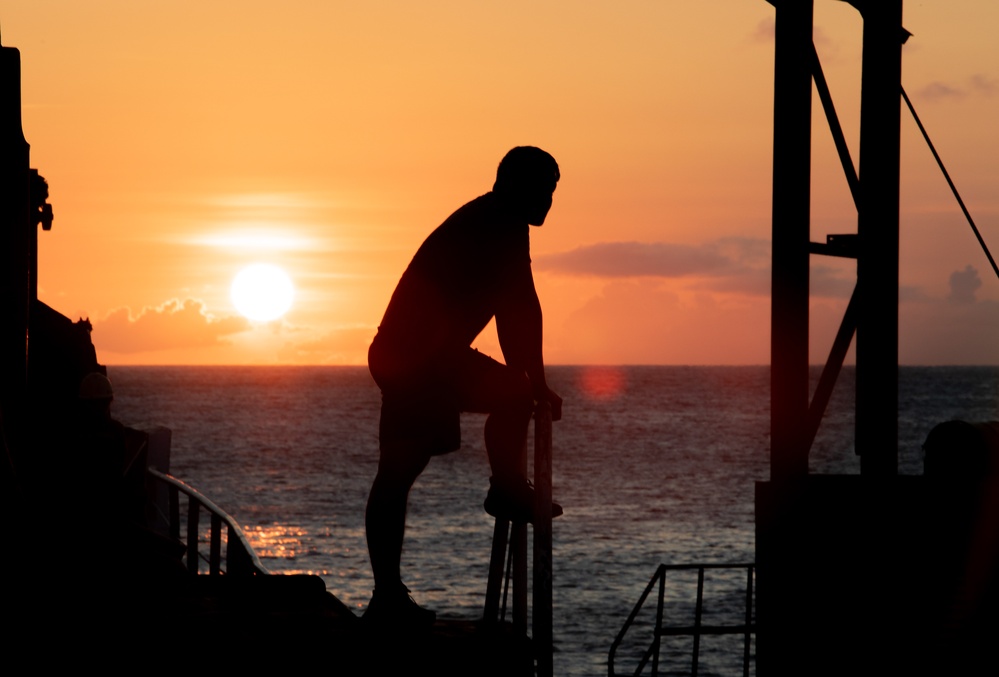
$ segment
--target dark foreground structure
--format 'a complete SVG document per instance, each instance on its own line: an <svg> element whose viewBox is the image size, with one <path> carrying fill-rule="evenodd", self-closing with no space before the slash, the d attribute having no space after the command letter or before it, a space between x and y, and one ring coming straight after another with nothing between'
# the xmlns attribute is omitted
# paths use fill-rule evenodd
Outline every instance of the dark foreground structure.
<svg viewBox="0 0 999 677"><path fill-rule="evenodd" d="M848 0L863 17L863 59L859 173L853 166L812 41L813 0L768 0L776 7L773 204L771 480L757 484L757 665L758 675L999 674L999 655L992 648L997 621L999 569L995 480L997 468L987 426L968 436L941 430L922 476L898 476L897 425L899 206L899 156L902 46L909 34L902 27L902 0ZM829 235L824 243L810 242L810 154L813 82L833 135L858 212L857 234ZM822 375L810 400L808 352L809 310L809 263L811 254L856 258L858 281ZM856 337L856 450L862 466L859 476L811 475L807 455L854 333ZM975 455L989 460L971 469ZM931 455L946 460L933 465Z"/></svg>
<svg viewBox="0 0 999 677"><path fill-rule="evenodd" d="M527 637L525 594L511 624L496 619L502 563L491 582L491 621L440 621L418 633L369 629L314 576L272 576L255 556L238 525L208 499L169 475L169 431L137 431L110 419L111 387L91 341L89 320L73 322L37 299L37 243L39 226L49 231L53 219L45 181L29 165L29 149L21 127L19 50L0 47L0 408L2 439L0 454L0 608L4 622L0 645L13 666L54 667L112 666L207 670L312 668L318 666L337 676L406 674L511 676L535 674L535 644ZM547 612L534 617L547 618L547 674L551 673L550 629L551 609L549 561ZM550 518L547 551L550 558Z"/></svg>

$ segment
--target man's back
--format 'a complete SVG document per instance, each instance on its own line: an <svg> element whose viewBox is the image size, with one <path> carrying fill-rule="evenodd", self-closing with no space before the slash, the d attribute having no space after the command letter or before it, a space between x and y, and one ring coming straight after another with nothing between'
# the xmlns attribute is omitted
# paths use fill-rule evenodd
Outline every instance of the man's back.
<svg viewBox="0 0 999 677"><path fill-rule="evenodd" d="M493 193L487 193L459 208L425 240L399 281L379 328L382 338L405 348L411 356L431 356L439 352L468 346L501 308L525 293L525 286L534 287L530 268L529 225L509 212Z"/></svg>

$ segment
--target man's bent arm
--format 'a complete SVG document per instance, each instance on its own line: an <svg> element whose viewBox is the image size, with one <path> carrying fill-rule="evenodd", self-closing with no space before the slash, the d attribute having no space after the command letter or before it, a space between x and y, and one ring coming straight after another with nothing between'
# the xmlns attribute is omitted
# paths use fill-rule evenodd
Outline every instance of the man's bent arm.
<svg viewBox="0 0 999 677"><path fill-rule="evenodd" d="M496 317L498 338L507 365L525 370L537 395L543 393L546 385L541 345L542 341L542 313L539 301L535 293L532 298L519 299L509 304L498 312Z"/></svg>
<svg viewBox="0 0 999 677"><path fill-rule="evenodd" d="M506 304L501 307L496 314L497 332L501 348L507 364L525 371L530 379L535 399L552 401L553 409L553 417L556 421L560 416L561 399L549 389L546 381L543 357L542 341L543 333L543 313L529 268Z"/></svg>

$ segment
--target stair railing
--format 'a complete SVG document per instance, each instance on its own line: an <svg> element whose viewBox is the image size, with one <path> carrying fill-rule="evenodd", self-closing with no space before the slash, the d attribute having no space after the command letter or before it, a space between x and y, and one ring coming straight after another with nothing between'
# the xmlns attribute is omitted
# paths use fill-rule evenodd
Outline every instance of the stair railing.
<svg viewBox="0 0 999 677"><path fill-rule="evenodd" d="M657 589L655 622L650 645L642 652L633 676L638 677L651 662L651 676L658 676L661 644L664 637L688 636L693 639L690 675L696 677L699 669L701 637L707 635L743 635L743 676L748 677L750 673L752 637L756 631L754 612L754 591L755 563L719 564L693 563L672 565L660 564L613 642L608 654L608 673L610 677L617 677L615 662L618 650L653 590ZM742 569L746 570L745 608L742 622L729 625L703 623L705 570ZM667 624L665 620L666 613L665 596L667 572L697 570L697 585L693 624Z"/></svg>
<svg viewBox="0 0 999 677"><path fill-rule="evenodd" d="M148 467L147 474L153 484L166 488L168 499L164 517L169 537L180 541L182 519L181 496L186 497L186 524L185 539L187 570L193 574L198 574L201 560L208 563L208 575L213 576L221 575L238 576L265 575L270 573L261 562L238 523L217 505L192 487L173 476ZM200 517L202 512L208 513L209 521L207 540L201 533ZM225 557L222 551L223 526L225 530ZM207 556L201 552L201 546L205 542L208 546Z"/></svg>

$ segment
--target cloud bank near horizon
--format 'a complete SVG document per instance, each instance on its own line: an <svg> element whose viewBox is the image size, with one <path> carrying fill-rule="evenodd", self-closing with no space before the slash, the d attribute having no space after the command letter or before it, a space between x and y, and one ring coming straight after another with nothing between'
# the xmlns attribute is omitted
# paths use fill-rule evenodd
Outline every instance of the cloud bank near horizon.
<svg viewBox="0 0 999 677"><path fill-rule="evenodd" d="M761 240L716 242L699 247L631 244L582 248L587 256L564 257L544 270L561 275L589 275L599 283L573 307L546 306L546 319L559 318L546 325L546 356L551 363L580 364L591 362L596 354L603 363L634 364L766 364L769 353L769 243ZM254 325L241 317L212 314L201 299L172 300L133 314L127 307L116 309L94 324L94 342L99 354L116 353L122 361L175 359L186 349L196 349L199 362L314 364L364 364L374 327L350 325L318 333L306 327L292 327L286 324ZM991 364L998 359L992 326L999 326L999 302L975 298L983 285L978 270L969 265L949 272L949 289L931 296L919 288L902 288L900 308L900 359L903 364ZM816 363L823 361L854 283L850 266L837 270L813 265L811 283L813 290L811 356ZM499 358L502 352L489 332L478 340L480 349ZM647 256L630 270L623 266L625 253L639 251ZM567 276L559 284L575 284ZM257 346L256 352L247 352L247 346Z"/></svg>
<svg viewBox="0 0 999 677"><path fill-rule="evenodd" d="M156 307L145 306L135 317L127 306L113 310L102 320L94 322L93 340L99 352L103 350L120 353L133 353L181 348L191 348L226 344L224 337L250 330L251 326L247 319L237 316L227 316L217 317L207 312L204 301L189 298L184 300L172 299Z"/></svg>
<svg viewBox="0 0 999 677"><path fill-rule="evenodd" d="M662 242L604 242L580 247L566 252L537 256L534 263L535 268L540 271L564 275L612 279L633 278L686 279L692 288L709 292L768 297L771 291L771 242L764 238L721 238L697 245ZM813 295L823 297L848 298L856 281L852 274L828 265L812 264L810 286Z"/></svg>

